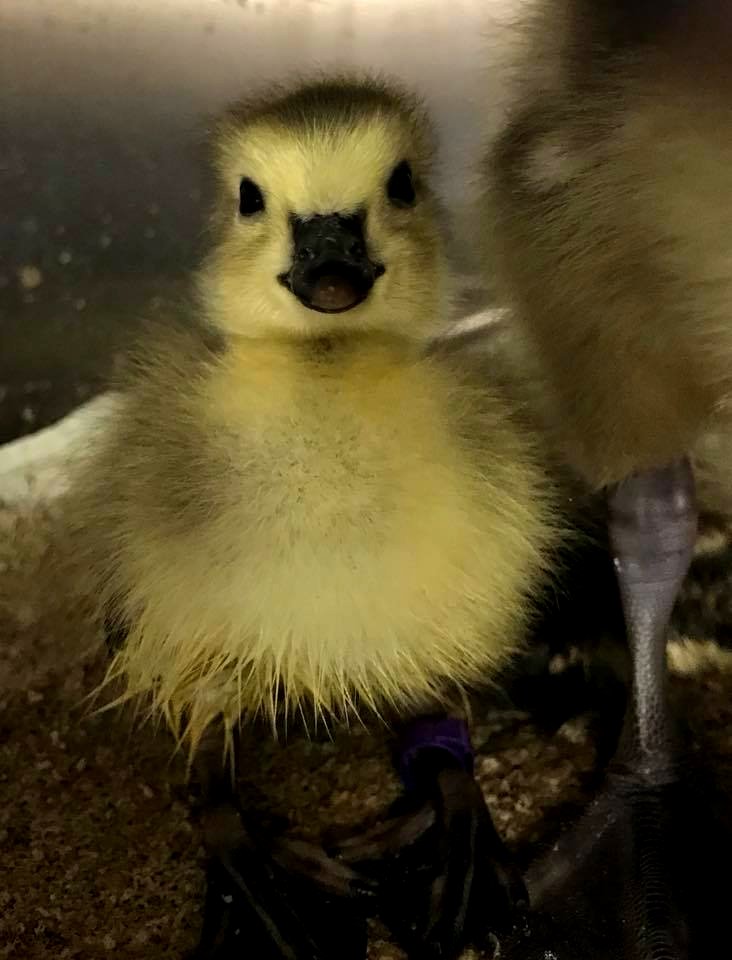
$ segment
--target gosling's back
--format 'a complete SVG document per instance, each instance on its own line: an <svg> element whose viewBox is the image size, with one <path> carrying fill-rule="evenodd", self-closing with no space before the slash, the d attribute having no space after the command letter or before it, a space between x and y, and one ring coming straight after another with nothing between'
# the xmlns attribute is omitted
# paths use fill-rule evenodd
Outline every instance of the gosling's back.
<svg viewBox="0 0 732 960"><path fill-rule="evenodd" d="M487 158L486 259L546 368L556 424L570 461L596 486L616 481L631 471L663 464L688 451L706 424L729 402L732 364L732 238L729 197L732 193L732 68L728 53L732 34L732 14L711 0L672 4L563 0L559 3L538 0L521 28L509 119Z"/></svg>

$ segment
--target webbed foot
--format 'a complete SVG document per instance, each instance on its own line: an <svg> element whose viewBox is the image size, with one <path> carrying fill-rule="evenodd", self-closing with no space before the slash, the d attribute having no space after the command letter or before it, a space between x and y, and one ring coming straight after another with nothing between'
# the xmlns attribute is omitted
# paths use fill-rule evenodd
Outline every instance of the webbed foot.
<svg viewBox="0 0 732 960"><path fill-rule="evenodd" d="M412 810L393 819L365 835L342 844L338 852L345 861L365 871L371 869L380 881L379 913L410 957L426 960L458 957L466 946L488 947L496 933L511 926L527 900L525 884L496 830L481 791L466 763L447 742L453 735L469 751L467 731L461 721L440 719L420 722L422 741L418 749L408 749L408 770L401 768L408 790L403 803L412 805Z"/></svg>
<svg viewBox="0 0 732 960"><path fill-rule="evenodd" d="M243 956L253 956L260 960L338 960L365 957L367 944L366 919L369 911L366 905L374 897L375 885L345 864L332 859L320 848L301 841L288 839L262 840L246 829L240 813L230 804L223 804L206 812L204 830L210 856L202 933L192 960L239 960Z"/></svg>
<svg viewBox="0 0 732 960"><path fill-rule="evenodd" d="M724 954L728 935L727 912L731 885L725 876L732 853L731 817L722 815L721 795L708 771L688 766L666 782L652 782L639 771L613 764L598 795L578 823L563 832L550 850L531 865L526 876L532 908L524 932L507 937L501 945L502 955L510 960L689 960L703 960Z"/></svg>

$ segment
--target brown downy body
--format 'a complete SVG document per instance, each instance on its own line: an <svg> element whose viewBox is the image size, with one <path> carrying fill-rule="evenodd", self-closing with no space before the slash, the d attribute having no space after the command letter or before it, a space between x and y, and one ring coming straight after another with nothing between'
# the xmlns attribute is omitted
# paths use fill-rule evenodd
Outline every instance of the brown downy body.
<svg viewBox="0 0 732 960"><path fill-rule="evenodd" d="M547 580L552 554L567 533L566 504L537 432L492 349L433 339L445 322L447 278L436 204L428 186L430 151L426 121L407 97L374 83L343 80L316 85L235 111L222 125L215 145L219 186L213 246L199 279L194 321L149 331L132 353L112 423L96 442L76 486L76 513L89 553L88 567L101 603L127 633L110 670L125 681L127 695L147 695L193 748L211 722L222 719L228 732L247 716L297 714L312 726L318 717L403 713L451 696L465 685L485 681L523 641L535 599ZM362 211L365 246L386 268L363 303L335 316L307 309L277 280L292 260L291 220L333 213ZM416 192L413 204L393 205L386 191L393 169L407 160ZM254 218L237 215L237 195L244 176L259 185L264 205Z"/></svg>
<svg viewBox="0 0 732 960"><path fill-rule="evenodd" d="M507 118L486 159L486 232L488 263L504 296L514 305L530 351L538 354L546 370L551 419L570 462L596 487L620 480L632 471L662 465L691 450L712 419L727 419L732 376L732 236L729 198L732 193L732 58L732 11L715 0L559 0L532 0L514 29Z"/></svg>

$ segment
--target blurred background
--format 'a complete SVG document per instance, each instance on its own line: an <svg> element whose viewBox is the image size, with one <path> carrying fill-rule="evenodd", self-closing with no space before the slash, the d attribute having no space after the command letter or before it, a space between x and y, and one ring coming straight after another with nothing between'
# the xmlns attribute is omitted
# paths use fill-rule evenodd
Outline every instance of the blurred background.
<svg viewBox="0 0 732 960"><path fill-rule="evenodd" d="M63 0L0 0L0 444L49 424L96 391L118 347L141 315L160 309L184 281L198 254L204 204L201 140L206 118L230 101L272 79L334 66L384 70L419 90L433 112L443 144L438 186L453 213L470 206L470 176L480 144L481 105L493 92L488 89L486 49L499 12L522 0ZM470 242L458 230L453 250L469 290L474 264Z"/></svg>

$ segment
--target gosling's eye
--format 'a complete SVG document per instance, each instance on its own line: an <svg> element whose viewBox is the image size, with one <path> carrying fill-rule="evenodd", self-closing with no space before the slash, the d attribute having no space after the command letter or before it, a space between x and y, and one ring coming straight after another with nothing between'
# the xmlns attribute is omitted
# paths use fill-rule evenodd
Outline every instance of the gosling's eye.
<svg viewBox="0 0 732 960"><path fill-rule="evenodd" d="M246 177L241 180L239 194L239 212L242 217L249 217L263 210L265 206L264 199L261 191L254 181Z"/></svg>
<svg viewBox="0 0 732 960"><path fill-rule="evenodd" d="M388 181L386 190L388 198L395 206L406 207L414 205L416 197L411 167L407 161L402 161L394 169Z"/></svg>

